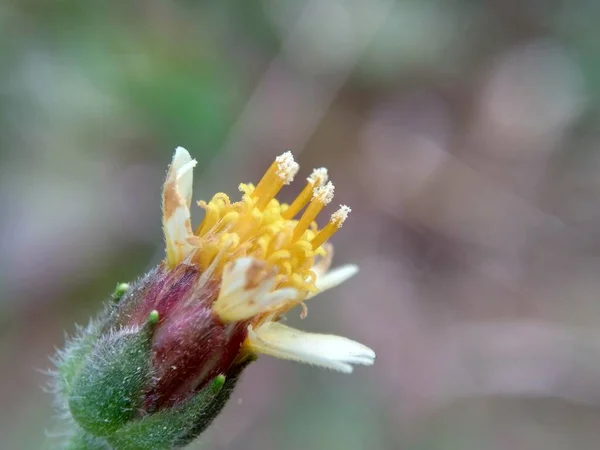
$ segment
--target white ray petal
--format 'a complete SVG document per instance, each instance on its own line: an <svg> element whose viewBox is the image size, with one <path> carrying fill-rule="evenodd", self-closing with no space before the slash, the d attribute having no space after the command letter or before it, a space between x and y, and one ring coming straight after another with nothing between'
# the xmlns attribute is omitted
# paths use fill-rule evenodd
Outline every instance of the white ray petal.
<svg viewBox="0 0 600 450"><path fill-rule="evenodd" d="M187 207L190 208L191 204L193 189L193 168L197 165L197 161L191 157L187 150L182 147L177 147L174 156L172 166L176 167L176 176L177 188Z"/></svg>
<svg viewBox="0 0 600 450"><path fill-rule="evenodd" d="M352 264L348 264L336 268L327 272L323 275L317 277L315 285L319 291L306 297L310 298L322 292L335 287L344 282L356 274L359 269L357 265Z"/></svg>
<svg viewBox="0 0 600 450"><path fill-rule="evenodd" d="M177 147L174 153L171 165L169 167L163 189L163 229L166 245L167 261L171 267L183 261L195 248L188 243L188 238L193 235L190 218L190 208L193 184L193 172L196 162L183 147Z"/></svg>
<svg viewBox="0 0 600 450"><path fill-rule="evenodd" d="M323 367L346 373L351 373L354 365L373 365L376 354L369 348L359 343L343 337L331 335L308 333L274 322L268 322L255 329L249 328L247 341L245 345L253 352Z"/></svg>
<svg viewBox="0 0 600 450"><path fill-rule="evenodd" d="M220 293L213 306L213 310L224 322L233 322L248 319L288 301L296 299L299 294L297 290L292 288L273 289L275 282L275 272L266 272L266 265L264 261L249 257L237 258L226 266L223 273Z"/></svg>

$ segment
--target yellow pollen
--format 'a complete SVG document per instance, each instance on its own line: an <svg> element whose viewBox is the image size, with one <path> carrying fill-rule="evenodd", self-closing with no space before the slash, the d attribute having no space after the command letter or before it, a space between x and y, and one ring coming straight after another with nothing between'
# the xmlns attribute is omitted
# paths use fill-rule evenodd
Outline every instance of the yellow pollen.
<svg viewBox="0 0 600 450"><path fill-rule="evenodd" d="M327 181L328 177L327 168L319 168L313 170L312 174L307 179L307 183L303 190L287 209L281 215L286 219L293 219L299 212L303 208L309 203L313 195L314 189L323 186Z"/></svg>
<svg viewBox="0 0 600 450"><path fill-rule="evenodd" d="M331 216L330 220L326 226L319 232L311 242L313 249L319 248L322 245L335 233L340 229L351 211L349 207L345 205L341 205L339 209L334 213Z"/></svg>
<svg viewBox="0 0 600 450"><path fill-rule="evenodd" d="M327 181L327 171L323 168L315 169L307 179L307 184L295 200L289 205L281 203L275 197L283 186L291 182L299 169L290 152L286 152L274 161L256 186L249 184L241 184L242 199L234 202L223 193L216 194L210 201L197 203L205 210L205 216L192 238L187 241L198 250L192 255L192 263L205 270L210 267L218 276L227 263L238 258L248 256L264 261L277 274L274 289L291 287L299 291L299 298L293 300L296 305L307 293L316 291L314 268L315 258L325 256L326 252L323 244L340 227L350 209L344 207L334 214L327 225L320 232L315 221L319 213L333 199L334 185ZM303 213L299 219L294 219L303 208Z"/></svg>

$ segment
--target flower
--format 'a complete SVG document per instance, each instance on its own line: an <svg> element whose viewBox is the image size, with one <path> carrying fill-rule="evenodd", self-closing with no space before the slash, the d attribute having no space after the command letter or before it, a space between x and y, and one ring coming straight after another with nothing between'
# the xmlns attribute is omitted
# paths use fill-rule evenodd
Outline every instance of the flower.
<svg viewBox="0 0 600 450"><path fill-rule="evenodd" d="M372 365L376 354L368 347L343 337L302 332L284 325L282 319L293 307L301 307L301 318L306 316L306 300L341 283L357 272L357 266L348 265L329 271L334 249L327 241L342 226L351 209L342 205L320 230L315 221L321 211L333 198L333 187L324 168L313 170L300 194L291 204L280 203L275 197L284 185L291 183L299 168L289 151L277 157L258 184L240 184L241 200L233 203L224 193L218 193L208 202L197 202L206 212L199 226L193 229L190 212L195 161L184 148L178 147L167 172L162 198L163 228L166 250L165 260L136 282L118 284L106 310L69 342L56 358L55 386L58 402L72 426L69 436L71 448L168 449L184 446L200 434L218 414L227 401L243 370L261 354L302 362L348 373L357 365Z"/></svg>
<svg viewBox="0 0 600 450"><path fill-rule="evenodd" d="M302 317L306 315L305 300L350 278L358 271L356 265L348 265L329 271L334 250L327 240L341 228L351 209L344 205L332 214L327 224L320 230L315 220L324 207L332 201L334 190L325 168L314 169L304 188L291 204L280 203L275 197L283 186L291 183L300 168L289 151L277 157L257 185L239 184L243 199L233 203L225 193L217 193L209 202L201 201L197 204L205 210L205 217L194 232L191 225L190 210L194 167L196 163L185 149L177 147L168 171L163 193L163 227L166 245L165 267L175 271L181 265L198 268L206 284L214 283L220 287L212 305L212 311L223 324L243 324L247 332L239 350L238 359L263 354L320 366L348 373L352 372L354 364L372 365L376 354L364 345L342 337L302 332L282 324L280 320L285 313L297 306L303 307Z"/></svg>

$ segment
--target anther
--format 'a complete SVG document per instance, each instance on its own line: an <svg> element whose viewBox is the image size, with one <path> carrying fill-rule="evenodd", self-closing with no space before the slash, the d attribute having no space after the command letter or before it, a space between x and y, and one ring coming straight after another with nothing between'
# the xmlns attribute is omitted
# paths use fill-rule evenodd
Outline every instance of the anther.
<svg viewBox="0 0 600 450"><path fill-rule="evenodd" d="M286 210L281 214L284 219L290 220L298 214L310 201L312 199L315 188L320 188L327 182L328 176L326 168L319 168L314 170L307 179L307 183L303 190Z"/></svg>
<svg viewBox="0 0 600 450"><path fill-rule="evenodd" d="M349 207L345 205L341 205L341 206L336 212L331 215L330 220L326 226L315 236L311 242L313 250L317 249L319 247L325 243L332 235L340 229L351 211Z"/></svg>
<svg viewBox="0 0 600 450"><path fill-rule="evenodd" d="M293 236L293 240L298 240L316 218L325 205L326 205L332 201L334 192L334 186L330 181L326 185L314 189L312 199L310 203L298 222L294 229Z"/></svg>
<svg viewBox="0 0 600 450"><path fill-rule="evenodd" d="M255 205L261 212L277 194L283 186L291 183L299 169L299 165L295 162L292 154L288 151L276 158L256 187L251 196L257 201Z"/></svg>

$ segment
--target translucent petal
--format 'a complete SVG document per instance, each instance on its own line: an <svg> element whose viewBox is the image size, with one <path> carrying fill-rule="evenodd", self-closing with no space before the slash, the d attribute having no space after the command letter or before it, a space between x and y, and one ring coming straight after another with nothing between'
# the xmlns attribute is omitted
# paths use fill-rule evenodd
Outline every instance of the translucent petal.
<svg viewBox="0 0 600 450"><path fill-rule="evenodd" d="M298 291L292 288L273 289L275 282L275 272L266 272L266 265L264 261L249 257L242 257L232 262L224 269L220 293L213 306L215 312L224 322L233 322L248 319L258 314L269 310L298 297Z"/></svg>
<svg viewBox="0 0 600 450"><path fill-rule="evenodd" d="M172 267L181 262L195 249L188 242L188 238L193 237L190 218L190 208L193 184L193 169L196 163L184 148L178 147L175 151L171 164L168 170L163 190L163 229L165 240L168 265Z"/></svg>
<svg viewBox="0 0 600 450"><path fill-rule="evenodd" d="M247 348L252 352L319 366L346 373L351 373L354 365L373 365L376 354L369 348L359 343L343 337L331 335L308 333L274 322L268 322L255 329L249 328L248 337L246 343Z"/></svg>
<svg viewBox="0 0 600 450"><path fill-rule="evenodd" d="M344 282L356 274L359 270L358 266L351 264L341 266L329 271L322 275L318 276L315 284L319 292L307 296L310 298L322 292L335 287Z"/></svg>

